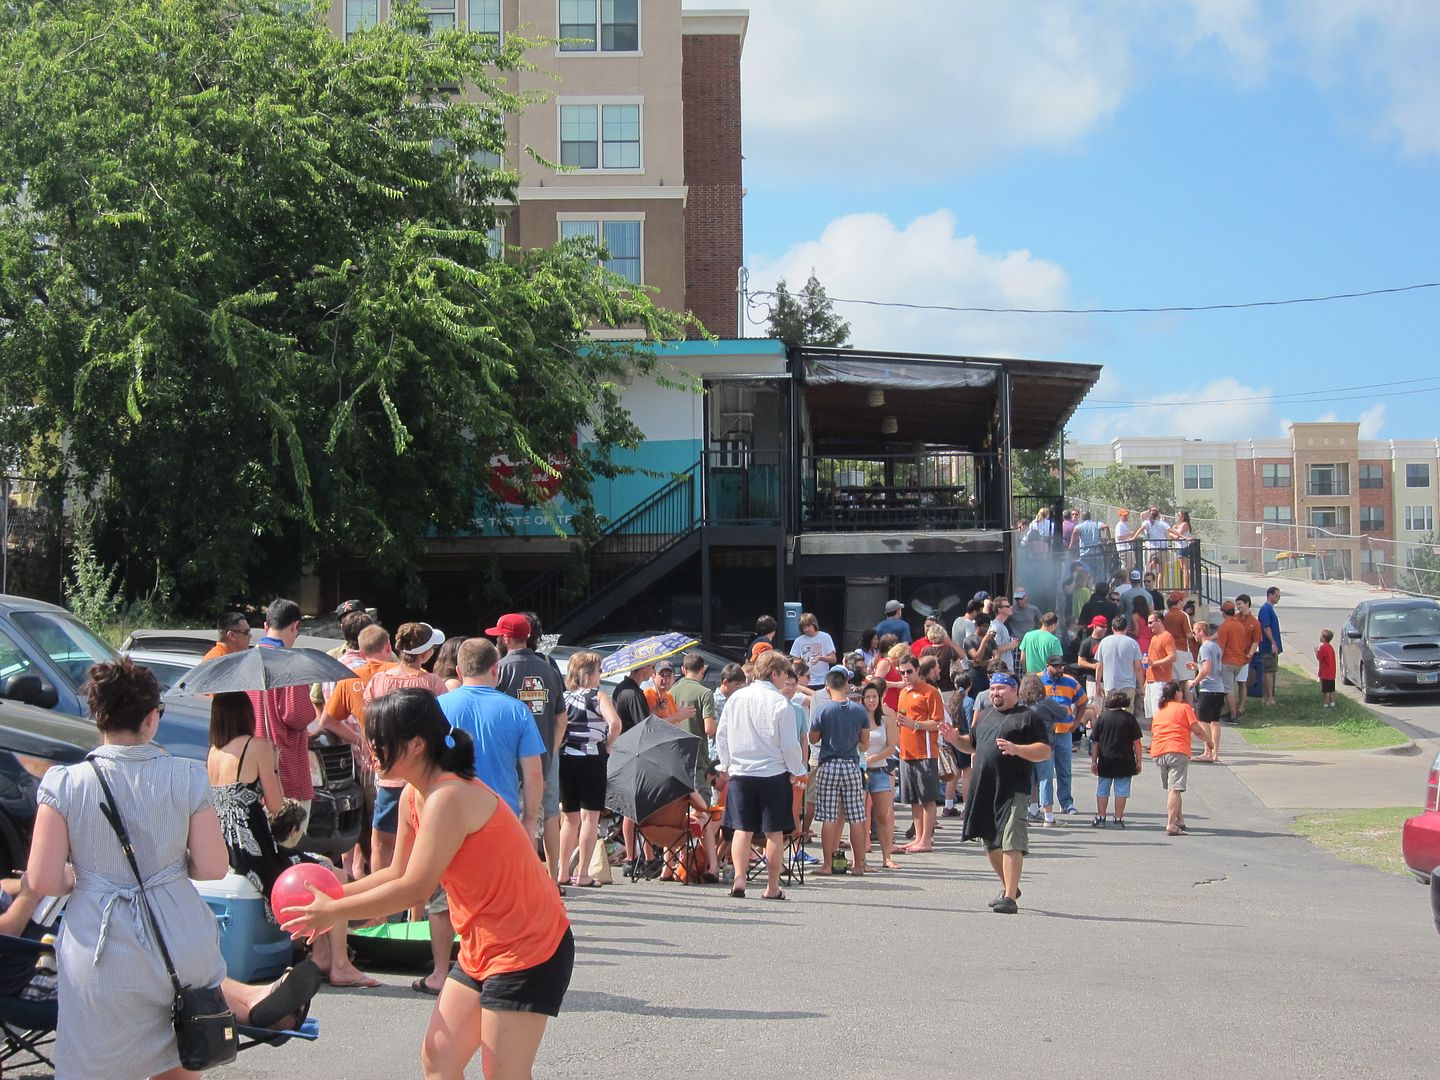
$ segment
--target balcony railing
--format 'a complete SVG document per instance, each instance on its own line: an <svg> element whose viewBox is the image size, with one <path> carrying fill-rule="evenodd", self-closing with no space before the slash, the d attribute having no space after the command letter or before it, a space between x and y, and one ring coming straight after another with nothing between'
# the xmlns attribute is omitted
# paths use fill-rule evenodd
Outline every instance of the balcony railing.
<svg viewBox="0 0 1440 1080"><path fill-rule="evenodd" d="M993 455L945 452L919 455L873 455L862 458L817 458L802 497L802 528L812 531L941 531L1004 528L1002 507L989 505L986 482L994 467Z"/></svg>
<svg viewBox="0 0 1440 1080"><path fill-rule="evenodd" d="M1313 480L1306 483L1306 495L1311 496L1347 496L1351 494L1349 480L1335 480L1331 481Z"/></svg>

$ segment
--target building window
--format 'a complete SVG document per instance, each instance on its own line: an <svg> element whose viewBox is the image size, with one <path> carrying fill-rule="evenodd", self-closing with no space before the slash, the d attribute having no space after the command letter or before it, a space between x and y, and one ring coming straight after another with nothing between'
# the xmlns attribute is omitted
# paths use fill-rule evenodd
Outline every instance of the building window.
<svg viewBox="0 0 1440 1080"><path fill-rule="evenodd" d="M1410 463L1405 466L1406 488L1428 488L1430 484L1430 471L1428 463Z"/></svg>
<svg viewBox="0 0 1440 1080"><path fill-rule="evenodd" d="M1184 465L1183 470L1183 487L1188 490L1207 489L1213 489L1214 485L1213 465Z"/></svg>
<svg viewBox="0 0 1440 1080"><path fill-rule="evenodd" d="M1404 526L1407 531L1429 533L1433 532L1434 526L1433 507L1427 505L1415 506L1407 505L1404 509Z"/></svg>
<svg viewBox="0 0 1440 1080"><path fill-rule="evenodd" d="M1265 506L1263 510L1263 520L1267 523L1282 525L1289 525L1293 523L1293 515L1292 508L1288 506Z"/></svg>
<svg viewBox="0 0 1440 1080"><path fill-rule="evenodd" d="M561 104L560 109L561 148L560 161L562 165L585 170L638 170L641 166L641 108L639 104Z"/></svg>
<svg viewBox="0 0 1440 1080"><path fill-rule="evenodd" d="M482 149L475 151L470 155L473 162L483 168L497 170L501 168L503 164L502 156L498 153Z"/></svg>
<svg viewBox="0 0 1440 1080"><path fill-rule="evenodd" d="M457 0L420 0L420 8L427 16L429 23L429 32L433 32L455 29L457 20Z"/></svg>
<svg viewBox="0 0 1440 1080"><path fill-rule="evenodd" d="M1086 479L1094 479L1104 475L1108 470L1104 467L1082 466L1080 470L1081 475Z"/></svg>
<svg viewBox="0 0 1440 1080"><path fill-rule="evenodd" d="M637 52L639 48L639 0L598 0L563 0L559 0L559 24L560 50L566 52Z"/></svg>
<svg viewBox="0 0 1440 1080"><path fill-rule="evenodd" d="M1376 464L1361 464L1359 468L1359 489L1380 489L1384 487L1384 467Z"/></svg>
<svg viewBox="0 0 1440 1080"><path fill-rule="evenodd" d="M1385 527L1385 520L1384 507L1361 507L1359 520L1361 532L1383 531Z"/></svg>
<svg viewBox="0 0 1440 1080"><path fill-rule="evenodd" d="M588 239L606 248L608 258L602 260L602 264L635 285L643 281L642 248L642 223L638 220L561 220L560 225L561 240Z"/></svg>
<svg viewBox="0 0 1440 1080"><path fill-rule="evenodd" d="M504 223L497 223L486 228L486 244L489 257L497 260L503 256L504 244Z"/></svg>
<svg viewBox="0 0 1440 1080"><path fill-rule="evenodd" d="M1137 465L1139 471L1155 477L1161 477L1173 484L1174 478L1174 465Z"/></svg>
<svg viewBox="0 0 1440 1080"><path fill-rule="evenodd" d="M1308 517L1310 526L1331 531L1337 530L1341 524L1341 518L1340 511L1333 507L1316 507L1309 510Z"/></svg>
<svg viewBox="0 0 1440 1080"><path fill-rule="evenodd" d="M345 0L345 34L347 39L356 32L367 27L376 25L378 21L378 0Z"/></svg>
<svg viewBox="0 0 1440 1080"><path fill-rule="evenodd" d="M483 34L492 37L498 42L501 35L501 19L500 0L467 0L467 27L470 32Z"/></svg>
<svg viewBox="0 0 1440 1080"><path fill-rule="evenodd" d="M1287 464L1261 464L1262 487L1271 488L1291 488L1293 484L1292 465Z"/></svg>
<svg viewBox="0 0 1440 1080"><path fill-rule="evenodd" d="M1361 550L1361 567L1363 573L1378 573L1383 565L1382 553L1368 547Z"/></svg>

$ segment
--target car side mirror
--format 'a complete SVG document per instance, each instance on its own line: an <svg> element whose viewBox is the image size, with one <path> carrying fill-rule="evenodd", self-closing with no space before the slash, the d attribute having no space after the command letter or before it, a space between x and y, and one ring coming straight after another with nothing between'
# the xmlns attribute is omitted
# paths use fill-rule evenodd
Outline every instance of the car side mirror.
<svg viewBox="0 0 1440 1080"><path fill-rule="evenodd" d="M14 675L5 682L4 698L47 709L55 707L58 703L58 693L55 687L44 682L39 676L32 674Z"/></svg>
<svg viewBox="0 0 1440 1080"><path fill-rule="evenodd" d="M1352 628L1346 628L1344 632L1346 638L1353 640L1358 640L1363 636L1360 630Z"/></svg>

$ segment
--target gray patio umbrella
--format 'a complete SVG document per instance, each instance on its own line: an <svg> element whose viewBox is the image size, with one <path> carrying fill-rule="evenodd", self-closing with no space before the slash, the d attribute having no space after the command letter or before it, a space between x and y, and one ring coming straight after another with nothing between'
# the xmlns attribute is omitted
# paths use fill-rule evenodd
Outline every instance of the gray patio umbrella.
<svg viewBox="0 0 1440 1080"><path fill-rule="evenodd" d="M306 648L285 649L265 647L257 647L200 663L183 676L162 696L170 698L199 694L258 691L315 683L336 682L354 677L354 672L326 653ZM268 694L261 694L263 730L273 741Z"/></svg>
<svg viewBox="0 0 1440 1080"><path fill-rule="evenodd" d="M607 770L606 806L636 822L642 822L656 811L695 790L695 774L701 742L699 738L664 720L651 716L621 735L610 748Z"/></svg>

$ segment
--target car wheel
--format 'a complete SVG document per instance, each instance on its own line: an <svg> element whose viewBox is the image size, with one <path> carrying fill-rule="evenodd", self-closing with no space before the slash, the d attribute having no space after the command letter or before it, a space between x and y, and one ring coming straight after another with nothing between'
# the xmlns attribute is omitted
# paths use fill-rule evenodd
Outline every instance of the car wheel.
<svg viewBox="0 0 1440 1080"><path fill-rule="evenodd" d="M1357 684L1365 704L1374 704L1378 702L1379 698L1370 686L1363 660L1362 659L1357 672Z"/></svg>

